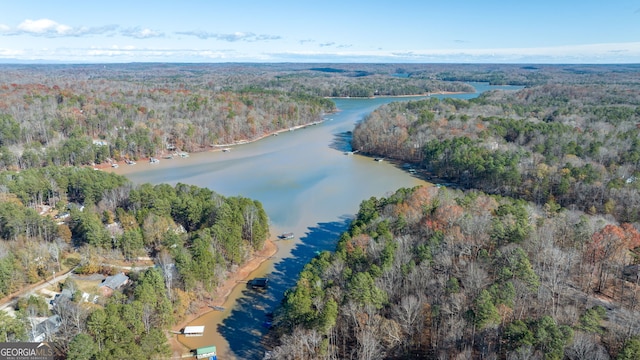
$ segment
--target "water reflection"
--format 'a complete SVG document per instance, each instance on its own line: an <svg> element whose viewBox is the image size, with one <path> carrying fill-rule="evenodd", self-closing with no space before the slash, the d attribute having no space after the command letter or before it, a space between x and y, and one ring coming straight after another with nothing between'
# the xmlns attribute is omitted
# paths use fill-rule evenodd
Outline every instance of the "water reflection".
<svg viewBox="0 0 640 360"><path fill-rule="evenodd" d="M348 227L352 217L344 215L338 222L321 223L309 229L291 251L291 256L276 262L273 270L269 275L269 285L266 291L258 291L246 288L242 293L242 297L238 299L230 316L225 319L218 326L218 330L229 342L231 351L238 359L261 359L264 353L261 341L268 328L269 315L276 310L287 289L295 285L297 278L290 275L300 273L305 265L320 251L333 250L335 246L335 241Z"/></svg>

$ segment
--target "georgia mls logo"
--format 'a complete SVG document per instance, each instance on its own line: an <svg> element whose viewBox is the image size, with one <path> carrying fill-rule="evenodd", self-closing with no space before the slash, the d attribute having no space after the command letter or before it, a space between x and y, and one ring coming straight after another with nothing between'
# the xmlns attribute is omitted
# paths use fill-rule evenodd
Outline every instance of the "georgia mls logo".
<svg viewBox="0 0 640 360"><path fill-rule="evenodd" d="M54 360L54 351L50 344L45 342L17 342L13 343L0 343L0 360Z"/></svg>

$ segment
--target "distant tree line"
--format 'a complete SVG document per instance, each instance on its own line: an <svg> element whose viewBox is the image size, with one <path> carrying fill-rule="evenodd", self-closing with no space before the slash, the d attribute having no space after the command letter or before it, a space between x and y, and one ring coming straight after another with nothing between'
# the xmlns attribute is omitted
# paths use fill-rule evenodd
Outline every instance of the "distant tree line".
<svg viewBox="0 0 640 360"><path fill-rule="evenodd" d="M335 110L335 104L326 97L356 97L412 95L441 91L471 92L473 88L463 83L438 81L428 77L396 77L383 72L347 71L328 72L321 69L282 70L272 71L250 66L228 68L213 66L180 65L162 66L154 71L153 66L139 67L134 65L84 66L26 66L4 65L0 81L0 169L20 169L56 165L80 166L103 163L112 160L147 158L179 150L190 152L206 150L212 146L256 139L275 131L319 121L322 115Z"/></svg>
<svg viewBox="0 0 640 360"><path fill-rule="evenodd" d="M72 83L66 89L57 85L47 86L40 84L16 84L0 86L3 101L0 101L0 169L19 169L55 165L69 165L78 166L104 162L111 158L118 160L125 158L133 160L172 152L176 149L189 152L210 149L212 145L252 140L275 131L320 120L322 114L334 110L334 104L328 100L307 95L258 90L235 92L201 89L189 90L111 82L103 79L99 81Z"/></svg>
<svg viewBox="0 0 640 360"><path fill-rule="evenodd" d="M3 65L0 82L0 169L22 169L52 165L87 165L117 159L138 159L178 150L190 152L206 150L214 145L255 139L271 132L317 121L323 113L334 111L336 106L326 97L358 97L420 95L439 92L474 92L468 81L482 81L500 84L540 85L561 82L574 84L615 82L623 86L637 85L638 79L632 75L634 67L630 65L590 66L518 66L423 64L290 64L286 65L270 64L111 64L107 65Z"/></svg>
<svg viewBox="0 0 640 360"><path fill-rule="evenodd" d="M353 146L365 153L411 162L431 172L434 177L457 183L461 186L532 201L538 204L556 204L589 212L609 214L622 221L634 222L639 220L640 141L638 137L640 118L640 94L636 88L597 85L550 85L528 88L515 92L494 91L472 100L435 99L389 104L378 109L354 129Z"/></svg>

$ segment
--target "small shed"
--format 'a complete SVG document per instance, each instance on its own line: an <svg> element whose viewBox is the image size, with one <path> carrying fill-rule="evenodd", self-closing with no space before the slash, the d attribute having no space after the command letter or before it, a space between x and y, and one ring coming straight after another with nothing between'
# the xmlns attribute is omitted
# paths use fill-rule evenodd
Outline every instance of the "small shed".
<svg viewBox="0 0 640 360"><path fill-rule="evenodd" d="M217 360L216 347L217 346L207 346L205 347L198 348L194 351L197 359L202 359Z"/></svg>
<svg viewBox="0 0 640 360"><path fill-rule="evenodd" d="M186 326L183 331L183 335L187 337L199 336L203 336L204 334L204 330L205 326Z"/></svg>

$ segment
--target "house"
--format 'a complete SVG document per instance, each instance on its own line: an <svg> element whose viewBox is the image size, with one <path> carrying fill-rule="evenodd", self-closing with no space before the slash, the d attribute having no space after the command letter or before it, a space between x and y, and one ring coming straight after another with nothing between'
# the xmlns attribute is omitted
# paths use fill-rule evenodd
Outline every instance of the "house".
<svg viewBox="0 0 640 360"><path fill-rule="evenodd" d="M53 217L56 219L66 219L70 217L70 213L68 212L64 212L57 214Z"/></svg>
<svg viewBox="0 0 640 360"><path fill-rule="evenodd" d="M32 330L30 336L30 341L35 342L42 342L46 340L51 338L51 335L58 331L61 324L61 319L59 315L53 315L36 325Z"/></svg>
<svg viewBox="0 0 640 360"><path fill-rule="evenodd" d="M64 299L71 301L73 297L73 293L70 289L66 288L64 288L58 295L57 293L51 301L50 299L50 305L55 306L55 304Z"/></svg>
<svg viewBox="0 0 640 360"><path fill-rule="evenodd" d="M116 290L120 289L129 283L129 277L122 272L115 275L106 277L103 281L99 286L100 290L102 291L104 296L108 296L112 294Z"/></svg>

